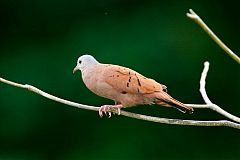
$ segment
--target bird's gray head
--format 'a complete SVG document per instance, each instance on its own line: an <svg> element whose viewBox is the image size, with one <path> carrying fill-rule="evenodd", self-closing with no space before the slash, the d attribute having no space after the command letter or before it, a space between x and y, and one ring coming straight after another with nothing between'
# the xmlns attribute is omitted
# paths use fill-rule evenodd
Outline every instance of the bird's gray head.
<svg viewBox="0 0 240 160"><path fill-rule="evenodd" d="M77 61L77 64L73 71L73 73L77 71L78 70L82 71L87 67L93 66L97 64L99 64L99 63L93 56L89 55L83 55L79 57Z"/></svg>

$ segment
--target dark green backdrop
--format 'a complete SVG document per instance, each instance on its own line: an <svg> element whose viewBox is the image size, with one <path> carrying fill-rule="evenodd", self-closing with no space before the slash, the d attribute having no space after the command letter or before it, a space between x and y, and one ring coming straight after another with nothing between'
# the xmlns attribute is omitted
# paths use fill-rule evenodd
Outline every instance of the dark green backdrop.
<svg viewBox="0 0 240 160"><path fill-rule="evenodd" d="M84 86L79 72L73 76L72 70L75 66L77 58L83 54L90 54L96 57L100 62L117 64L129 67L168 86L169 92L176 98L185 103L204 103L198 90L200 74L202 70L204 61L208 60L210 64L210 70L207 79L207 91L212 101L218 104L224 109L240 117L240 102L239 97L240 82L239 65L227 55L192 21L185 16L189 8L193 8L226 44L235 51L239 53L240 21L239 4L229 1L224 2L216 1L166 1L148 0L144 1L110 0L101 1L93 0L62 0L58 1L38 0L18 1L14 0L0 1L0 76L17 82L31 84L43 90L66 99L86 104L99 106L105 104L110 104L113 102L94 95ZM223 127L196 127L159 124L118 116L99 118L97 112L78 109L54 102L27 91L0 83L0 160L21 159L25 160L52 159L70 160L81 159L122 159L126 160L161 159L185 159L194 160L209 159L213 160L230 159L240 159L240 130ZM134 112L162 117L190 119L213 120L226 119L211 110L196 109L195 113L191 115L183 114L174 109L165 108L160 106L142 106L126 110Z"/></svg>

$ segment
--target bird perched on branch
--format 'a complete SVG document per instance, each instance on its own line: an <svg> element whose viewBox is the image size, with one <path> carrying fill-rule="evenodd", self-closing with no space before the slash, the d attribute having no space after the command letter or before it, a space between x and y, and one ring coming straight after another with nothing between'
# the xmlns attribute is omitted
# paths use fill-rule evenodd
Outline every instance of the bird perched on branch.
<svg viewBox="0 0 240 160"><path fill-rule="evenodd" d="M137 72L131 69L124 67L116 65L99 63L93 56L89 55L83 55L78 58L76 67L74 68L73 73L78 70L80 70L82 74L82 78L87 88L99 96L107 98L115 101L115 105L104 105L100 107L99 112L100 117L102 117L104 112L106 114L108 113L111 118L111 111L116 110L120 115L120 109L123 108L130 107L138 105L148 105L155 104L164 106L169 107L173 107L185 113L192 113L194 108L187 106L171 97L167 92L167 87L159 83L152 79L145 77Z"/></svg>

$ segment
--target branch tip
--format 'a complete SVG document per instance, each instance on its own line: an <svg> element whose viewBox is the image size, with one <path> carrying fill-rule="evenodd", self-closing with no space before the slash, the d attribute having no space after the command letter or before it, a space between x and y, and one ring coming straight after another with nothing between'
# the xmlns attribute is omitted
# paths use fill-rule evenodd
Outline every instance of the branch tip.
<svg viewBox="0 0 240 160"><path fill-rule="evenodd" d="M189 13L187 13L187 16L192 19L196 19L199 18L197 14L191 9L189 9Z"/></svg>
<svg viewBox="0 0 240 160"><path fill-rule="evenodd" d="M196 15L196 13L192 10L194 9L189 9L189 12L192 14Z"/></svg>
<svg viewBox="0 0 240 160"><path fill-rule="evenodd" d="M215 42L217 44L218 44L220 48L222 48L225 52L226 53L239 64L240 64L240 57L237 56L239 55L237 55L224 44L213 32L203 21L192 9L189 9L189 13L187 13L187 16L196 22Z"/></svg>
<svg viewBox="0 0 240 160"><path fill-rule="evenodd" d="M205 61L204 64L205 66L209 66L211 64L207 61Z"/></svg>

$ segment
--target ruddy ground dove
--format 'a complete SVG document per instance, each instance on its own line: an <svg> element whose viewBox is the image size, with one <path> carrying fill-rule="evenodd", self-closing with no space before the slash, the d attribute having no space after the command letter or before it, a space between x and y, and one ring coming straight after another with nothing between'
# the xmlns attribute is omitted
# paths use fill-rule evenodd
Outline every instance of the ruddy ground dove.
<svg viewBox="0 0 240 160"><path fill-rule="evenodd" d="M152 79L145 77L137 72L131 69L117 65L99 63L93 56L89 55L83 55L78 58L76 67L74 68L73 73L78 70L80 70L82 74L82 78L87 88L99 96L107 98L115 101L115 105L102 105L99 110L99 114L102 118L103 113L111 115L111 110L117 109L119 115L121 108L130 107L138 105L148 105L155 104L164 106L169 107L173 107L185 113L185 112L192 113L194 108L187 106L171 97L167 92L167 87L159 83Z"/></svg>

